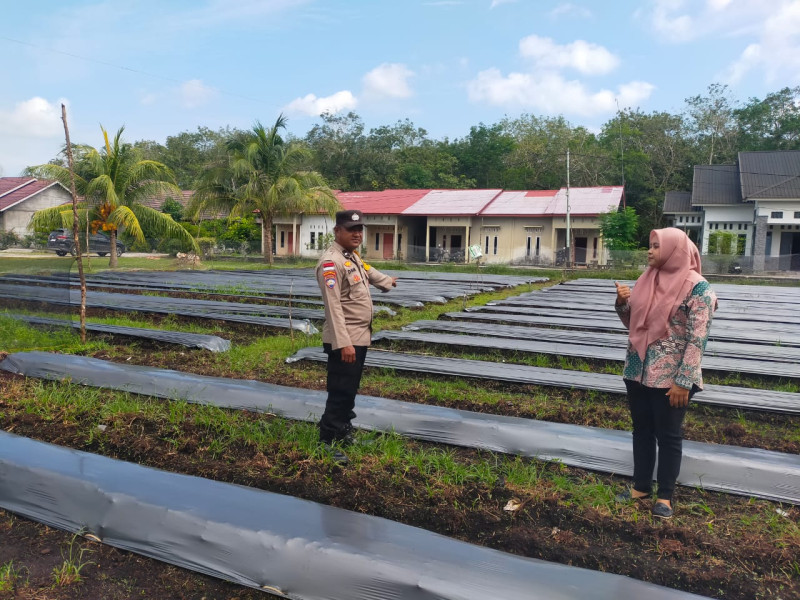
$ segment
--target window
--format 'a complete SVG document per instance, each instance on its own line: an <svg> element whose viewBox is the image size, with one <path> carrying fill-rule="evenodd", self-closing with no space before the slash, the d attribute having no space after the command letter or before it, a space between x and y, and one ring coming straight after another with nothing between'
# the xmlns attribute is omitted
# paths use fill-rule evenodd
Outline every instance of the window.
<svg viewBox="0 0 800 600"><path fill-rule="evenodd" d="M772 211L770 217L774 219L782 219L783 217L783 211Z"/></svg>
<svg viewBox="0 0 800 600"><path fill-rule="evenodd" d="M540 256L540 237L537 236L536 239L535 252L535 256L538 257Z"/></svg>
<svg viewBox="0 0 800 600"><path fill-rule="evenodd" d="M532 240L531 236L527 236L526 247L526 258L529 258L531 255L532 244Z"/></svg>
<svg viewBox="0 0 800 600"><path fill-rule="evenodd" d="M742 228L742 224L738 224L738 230L741 230Z"/></svg>
<svg viewBox="0 0 800 600"><path fill-rule="evenodd" d="M489 236L486 236L485 239L485 249L484 254L488 255L489 253Z"/></svg>
<svg viewBox="0 0 800 600"><path fill-rule="evenodd" d="M683 218L683 216L679 216L679 223L683 223L684 216Z"/></svg>
<svg viewBox="0 0 800 600"><path fill-rule="evenodd" d="M748 225L746 224L744 224L744 230L747 231L748 227Z"/></svg>
<svg viewBox="0 0 800 600"><path fill-rule="evenodd" d="M400 232L398 235L398 246L397 246L399 251L402 251L402 235Z"/></svg>
<svg viewBox="0 0 800 600"><path fill-rule="evenodd" d="M794 214L794 219L800 219L800 211L795 211Z"/></svg>
<svg viewBox="0 0 800 600"><path fill-rule="evenodd" d="M496 236L494 236L493 247L493 254L496 255L497 255L498 245L498 237Z"/></svg>
<svg viewBox="0 0 800 600"><path fill-rule="evenodd" d="M376 233L375 236L375 249L376 251L379 250L380 242L380 233Z"/></svg>
<svg viewBox="0 0 800 600"><path fill-rule="evenodd" d="M281 232L280 239L280 247L283 248L285 247L285 231L282 230Z"/></svg>
<svg viewBox="0 0 800 600"><path fill-rule="evenodd" d="M314 249L315 247L315 237L316 235L314 231L310 232L310 245L311 249Z"/></svg>
<svg viewBox="0 0 800 600"><path fill-rule="evenodd" d="M595 237L593 241L593 259L597 259L598 242L598 238Z"/></svg>

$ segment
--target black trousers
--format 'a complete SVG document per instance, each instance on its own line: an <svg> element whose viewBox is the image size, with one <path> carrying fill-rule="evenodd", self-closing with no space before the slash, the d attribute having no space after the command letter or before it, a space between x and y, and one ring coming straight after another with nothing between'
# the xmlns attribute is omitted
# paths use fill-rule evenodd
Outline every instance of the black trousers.
<svg viewBox="0 0 800 600"><path fill-rule="evenodd" d="M351 421L356 415L354 411L355 399L360 383L367 351L367 346L355 346L356 360L352 363L344 363L341 358L341 349L333 350L331 344L323 344L323 348L328 357L327 366L327 397L325 410L318 425L320 432L320 442L327 443L344 439L352 429Z"/></svg>
<svg viewBox="0 0 800 600"><path fill-rule="evenodd" d="M671 407L666 393L669 389L646 387L637 382L625 379L633 427L634 489L640 492L651 493L653 474L657 457L658 467L656 476L658 484L657 498L671 501L681 465L682 449L683 423L688 407L676 408ZM698 389L696 385L689 393L690 399Z"/></svg>

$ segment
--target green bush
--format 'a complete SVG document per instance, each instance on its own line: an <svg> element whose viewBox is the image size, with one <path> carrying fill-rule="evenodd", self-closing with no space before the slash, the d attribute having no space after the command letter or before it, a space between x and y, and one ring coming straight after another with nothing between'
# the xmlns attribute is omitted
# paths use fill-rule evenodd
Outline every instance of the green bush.
<svg viewBox="0 0 800 600"><path fill-rule="evenodd" d="M20 242L20 238L12 231L6 231L4 232L0 231L0 250L4 250L13 246L18 246Z"/></svg>
<svg viewBox="0 0 800 600"><path fill-rule="evenodd" d="M212 237L201 237L196 239L199 248L202 256L205 258L209 256L211 252L217 244L217 240Z"/></svg>
<svg viewBox="0 0 800 600"><path fill-rule="evenodd" d="M171 256L175 256L180 252L189 252L193 250L191 243L176 239L165 239L158 245L157 250L160 252L166 253Z"/></svg>

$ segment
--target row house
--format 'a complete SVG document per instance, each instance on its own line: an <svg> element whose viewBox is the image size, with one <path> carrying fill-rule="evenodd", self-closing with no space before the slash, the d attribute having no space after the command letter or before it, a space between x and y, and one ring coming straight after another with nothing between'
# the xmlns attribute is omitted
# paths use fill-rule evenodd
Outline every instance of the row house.
<svg viewBox="0 0 800 600"><path fill-rule="evenodd" d="M341 192L337 195L344 209L358 209L364 213L366 230L363 249L368 259L393 259L424 262L445 260L469 262L469 247L479 246L483 262L551 265L564 262L567 236L567 210L570 215L570 259L576 265L605 264L606 258L599 226L599 214L618 210L624 194L623 187L610 186L554 190L508 191L497 189L463 190L386 190L378 192ZM296 254L308 257L319 256L333 229L334 222L328 215L297 215L278 223L276 230L276 252L278 256Z"/></svg>

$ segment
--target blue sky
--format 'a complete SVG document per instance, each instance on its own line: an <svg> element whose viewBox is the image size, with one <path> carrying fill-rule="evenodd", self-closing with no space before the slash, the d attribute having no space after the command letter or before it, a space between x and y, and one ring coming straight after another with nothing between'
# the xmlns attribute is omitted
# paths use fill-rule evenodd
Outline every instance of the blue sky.
<svg viewBox="0 0 800 600"><path fill-rule="evenodd" d="M257 120L270 125L281 111L289 117L289 131L301 137L317 122L320 111L356 111L370 128L409 118L435 139L464 137L472 125L494 123L505 116L563 114L571 123L597 129L614 114L616 106L679 112L687 97L704 93L711 82L727 83L734 98L742 101L800 83L800 0L131 0L127 2L76 0L30 0L5 4L0 42L3 83L0 87L0 175L15 176L26 166L48 162L64 143L60 104L66 103L72 141L101 145L100 124L113 131L125 124L127 140L151 139L163 143L167 137L199 126L248 128Z"/></svg>

